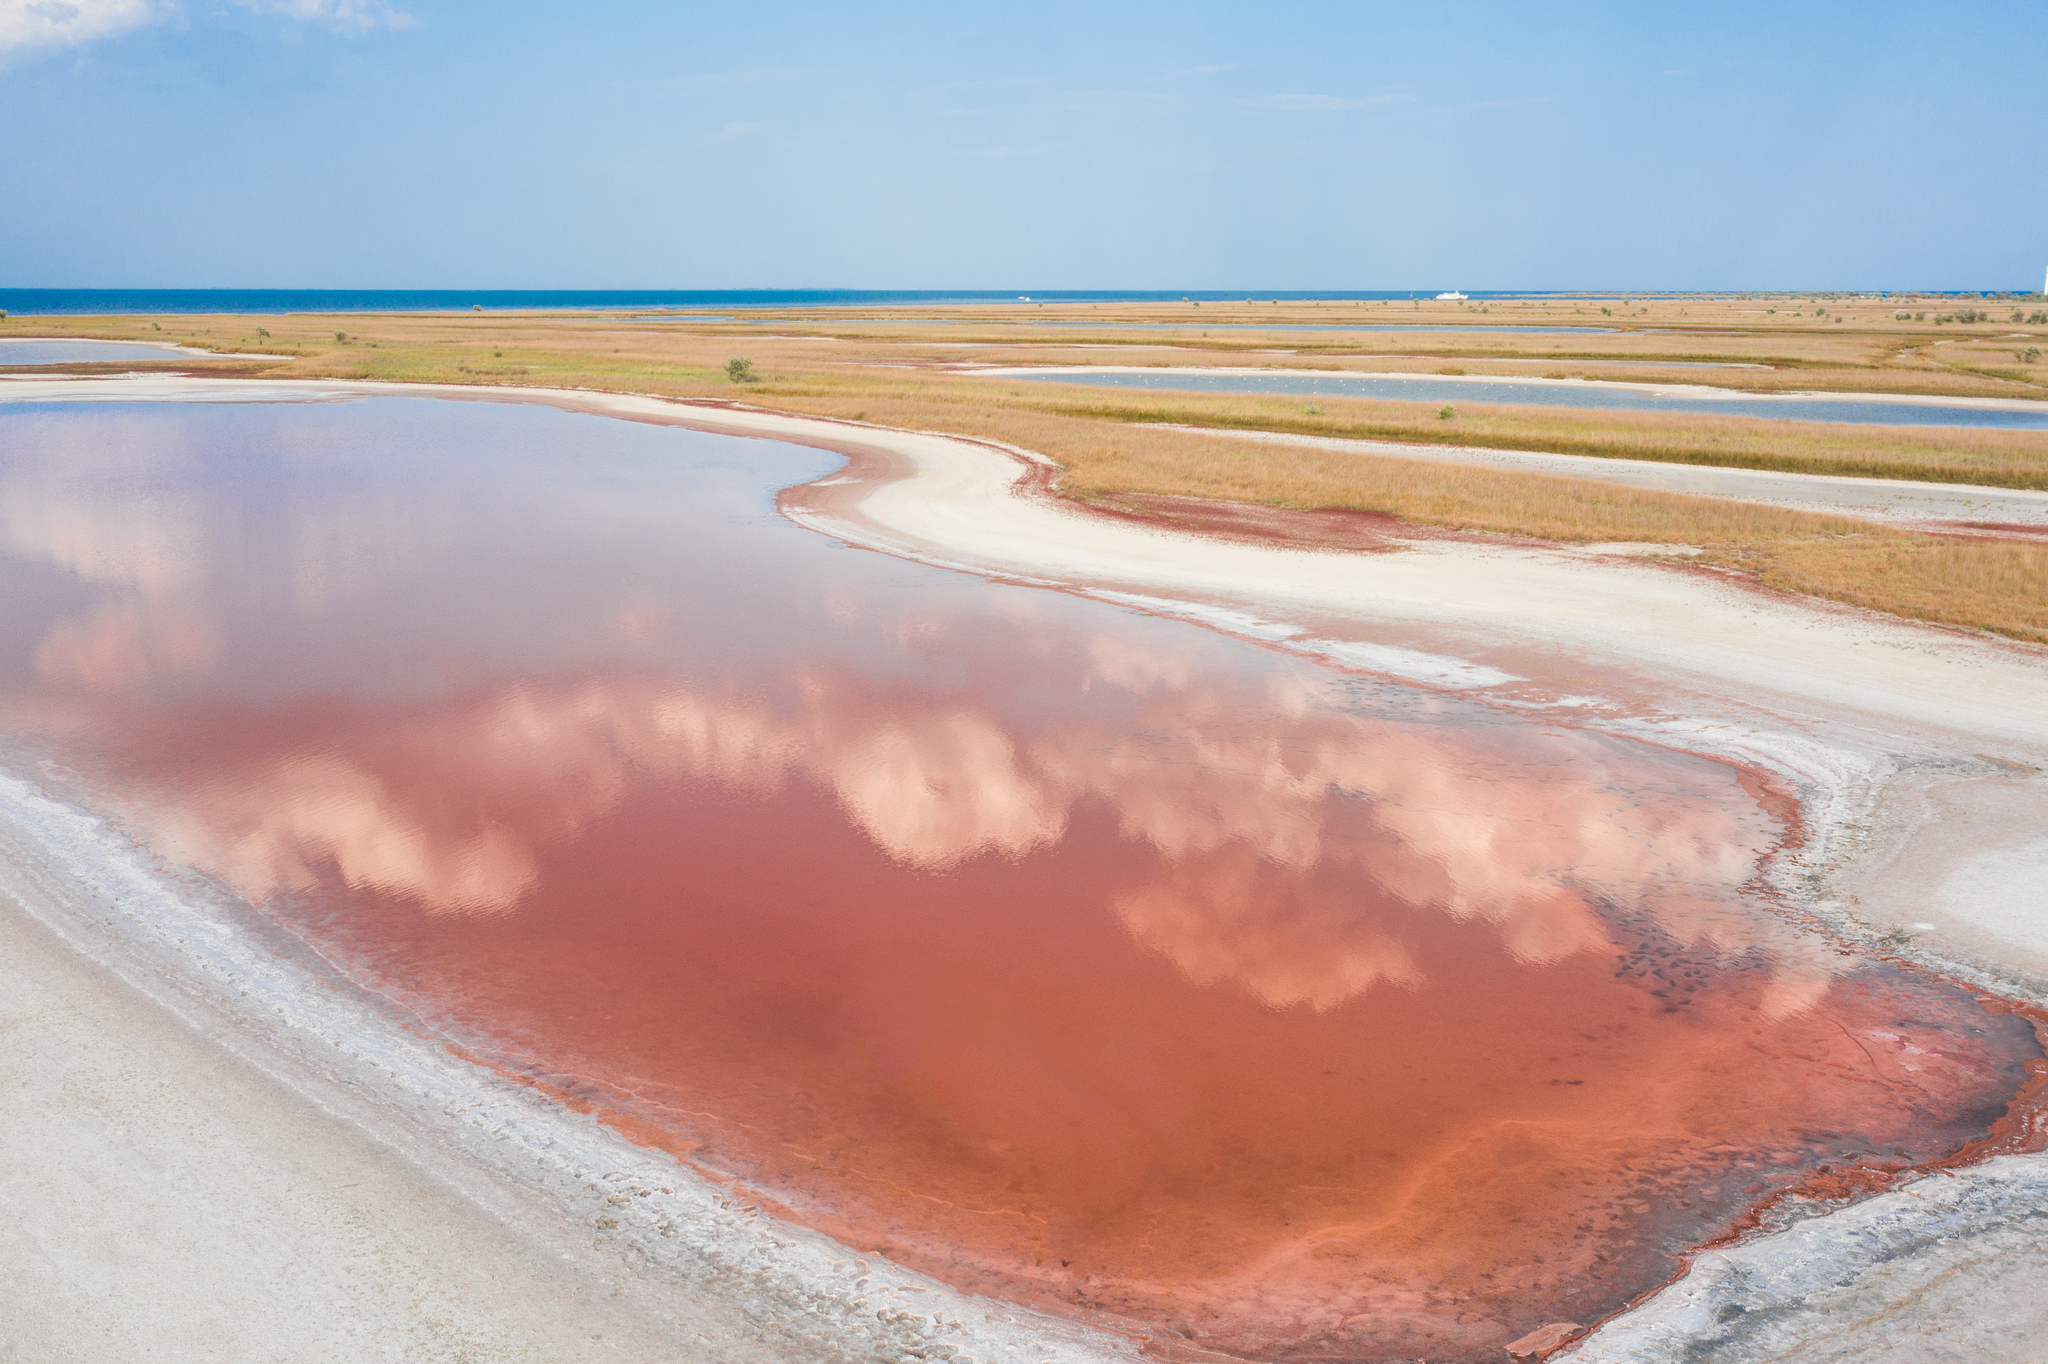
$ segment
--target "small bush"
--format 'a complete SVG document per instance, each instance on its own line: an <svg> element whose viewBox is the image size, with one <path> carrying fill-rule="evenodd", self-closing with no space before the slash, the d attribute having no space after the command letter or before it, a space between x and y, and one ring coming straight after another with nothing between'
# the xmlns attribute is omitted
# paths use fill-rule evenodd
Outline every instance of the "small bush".
<svg viewBox="0 0 2048 1364"><path fill-rule="evenodd" d="M1455 410L1453 406L1449 405L1445 405L1439 409L1437 416L1439 420L1449 420L1455 417Z"/></svg>
<svg viewBox="0 0 2048 1364"><path fill-rule="evenodd" d="M264 328L260 327L256 329L256 335L260 338L268 338L272 335Z"/></svg>
<svg viewBox="0 0 2048 1364"><path fill-rule="evenodd" d="M2027 315L2026 322L2031 325L2048 325L2048 311L2037 310Z"/></svg>
<svg viewBox="0 0 2048 1364"><path fill-rule="evenodd" d="M344 331L338 330L333 334L337 342L346 342L347 336Z"/></svg>
<svg viewBox="0 0 2048 1364"><path fill-rule="evenodd" d="M1437 372L1442 375L1459 376L1464 375L1466 371L1460 367L1442 367Z"/></svg>
<svg viewBox="0 0 2048 1364"><path fill-rule="evenodd" d="M724 368L728 380L734 383L750 383L755 379L751 359L744 357L735 356L728 359Z"/></svg>
<svg viewBox="0 0 2048 1364"><path fill-rule="evenodd" d="M1612 316L1612 308L1604 306L1599 310L1603 316Z"/></svg>

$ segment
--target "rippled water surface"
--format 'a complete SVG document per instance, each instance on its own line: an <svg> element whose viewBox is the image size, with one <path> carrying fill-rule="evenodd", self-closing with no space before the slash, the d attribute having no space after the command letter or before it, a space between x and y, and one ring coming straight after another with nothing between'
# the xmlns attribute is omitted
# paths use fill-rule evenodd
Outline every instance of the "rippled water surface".
<svg viewBox="0 0 2048 1364"><path fill-rule="evenodd" d="M1588 1321L1668 1277L1678 1252L1824 1167L1893 1168L1942 1156L1985 1134L2039 1052L2029 1026L1950 987L1834 952L1757 901L1754 876L1784 831L1729 767L1352 675L1122 608L856 552L777 517L774 491L833 468L827 454L517 405L383 399L319 403L0 407L0 718L11 766L115 815L161 856L213 874L458 1045L832 1234L979 1291L1144 1322L1203 1348L1268 1359L1498 1359L1502 1343L1550 1320Z"/></svg>

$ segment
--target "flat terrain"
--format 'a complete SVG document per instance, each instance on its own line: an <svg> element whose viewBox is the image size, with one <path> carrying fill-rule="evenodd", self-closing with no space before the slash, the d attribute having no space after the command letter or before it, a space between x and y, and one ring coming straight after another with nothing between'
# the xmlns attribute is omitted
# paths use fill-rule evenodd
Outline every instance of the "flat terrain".
<svg viewBox="0 0 2048 1364"><path fill-rule="evenodd" d="M1843 953L1884 950L2018 999L2048 1000L2048 920L2025 909L2039 886L2040 776L2048 766L2040 650L1749 591L1741 576L1619 559L1585 530L1630 523L1667 532L1632 549L1670 545L1687 520L1710 551L1834 542L2027 551L2030 544L1902 534L1861 519L1503 469L1443 467L1344 448L1306 451L1331 463L1226 462L1227 448L1262 450L1259 440L1140 426L1139 435L1191 439L1179 474L1286 484L1290 496L1235 496L1236 509L1391 527L1403 553L1319 554L1255 543L1200 543L1047 498L1015 495L1019 464L987 443L775 415L763 380L746 391L752 406L689 406L561 390L522 395L575 408L828 446L856 455L854 469L789 494L787 511L848 541L1215 621L1368 671L1499 693L1502 703L1756 765L1798 792L1808 840L1771 869L1778 889L1837 935ZM2039 1205L2040 1157L2023 1155L1959 1174L1953 1194L1918 1188L1746 1242L1737 1255L1702 1257L1692 1277L1583 1343L1581 1357L1656 1361L2029 1359L2038 1321L2019 1309L2040 1281L2039 1249L2026 1225ZM992 403L934 408L966 422L1032 418L1040 451L1059 453L1071 491L1092 468L1108 507L1201 506L1227 521L1232 498L1143 493L1108 460L1134 448L1113 424ZM547 1355L583 1320L584 1287L519 1266L527 1251L481 1238L477 1260L513 1262L508 1280L562 1313L542 1323L520 1302L483 1302L461 1328L537 1341ZM61 1181L87 1225L115 1224L137 1181L93 1168L108 1144L95 1099L38 1134L38 1145L81 1156ZM1343 498L1352 467L1413 500L1410 517L1313 511L1317 470ZM109 401L263 396L261 378L220 384L158 379L79 386ZM425 1263L460 1212L422 1206L423 1226L372 1239L381 1263ZM352 1245L307 1255L308 1311L349 1304ZM157 1255L144 1273L239 1282L241 1247L230 1239L214 1264ZM24 1092L65 1108L45 1086L66 1040L33 1032ZM1421 531L1434 499L1517 529L1506 532ZM297 1138L247 1126L222 1141L200 1131L201 1147L284 1143L254 1174L270 1180ZM119 1098L111 1126L181 1111L176 1089ZM77 1340L79 1304L54 1299L35 1321L41 1340ZM42 986L57 967L32 960L24 1018L70 1006ZM372 1347L428 1350L408 1317L393 1316ZM166 1054L111 1062L204 1074L205 1057ZM1176 473L1163 443L1133 467L1164 483ZM622 1318L601 1345L632 1357L637 1325ZM81 1062L71 1092L94 1097L110 1086ZM29 382L18 394L61 402L72 385ZM722 377L701 382L700 396L730 399L736 387ZM1431 470L1506 481L1429 485ZM176 1285L154 1294L181 1333ZM423 392L497 400L509 396L464 386ZM986 382L936 374L933 393ZM306 395L392 391L308 385Z"/></svg>
<svg viewBox="0 0 2048 1364"><path fill-rule="evenodd" d="M1813 508L1671 491L1638 477L1588 480L1526 466L1402 458L1397 447L1458 447L1799 474L1895 479L2023 491L2048 490L2048 432L1837 425L1710 415L1569 410L1468 401L1455 404L1133 391L1009 379L975 371L1005 365L1163 365L1564 378L1713 386L1759 393L1908 394L1952 399L2048 401L2048 299L1813 296L1537 298L1472 302L1000 305L702 313L499 313L7 319L0 337L92 337L212 347L224 358L63 367L77 373L147 370L580 388L735 401L777 410L1002 441L1054 459L1067 496L1134 509L1130 496L1195 497L1288 509L1374 512L1416 525L1495 536L1668 545L1701 566L1744 574L1767 587L2018 639L2048 641L2048 548L2025 522L1909 527L1859 514L1852 496ZM1324 438L1285 448L1217 435L1249 430ZM732 357L750 360L752 378L728 377Z"/></svg>

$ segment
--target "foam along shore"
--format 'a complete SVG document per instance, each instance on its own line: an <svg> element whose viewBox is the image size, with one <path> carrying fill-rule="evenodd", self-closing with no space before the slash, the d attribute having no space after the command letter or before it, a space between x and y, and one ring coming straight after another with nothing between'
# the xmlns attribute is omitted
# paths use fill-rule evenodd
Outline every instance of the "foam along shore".
<svg viewBox="0 0 2048 1364"><path fill-rule="evenodd" d="M1704 495L1795 510L1851 517L1906 529L1965 529L1982 524L2011 534L2048 533L2048 492L1909 480L1799 473L1607 457L1508 450L1485 447L1428 445L1163 423L1160 428L1260 443L1306 447L1448 464L1509 469L1674 493Z"/></svg>
<svg viewBox="0 0 2048 1364"><path fill-rule="evenodd" d="M1560 725L1586 725L1741 761L1798 793L1806 840L1767 868L1789 902L1855 938L1893 932L1905 956L2035 1002L2048 1001L2048 838L2048 651L1760 592L1728 577L1584 549L1532 549L1431 538L1394 553L1354 554L1210 541L1084 513L1041 493L1051 471L1028 454L974 441L718 405L586 392L163 378L6 381L0 401L330 400L371 393L530 402L840 450L854 461L842 472L785 494L787 515L849 542L968 571L1105 597L1371 672L1482 697ZM277 1105L369 1134L411 1157L534 1244L581 1256L576 1272L619 1288L625 1322L710 1320L763 1357L831 1358L917 1339L993 1359L1090 1359L1127 1354L1128 1341L973 1300L732 1204L665 1161L411 1037L338 992L315 990L233 924L233 909L169 895L117 838L22 789L4 804L15 845L13 898L44 926L233 1045L274 1084ZM1759 1273L1714 1279L1706 1258L1690 1277L1598 1333L1584 1350L1659 1319L1636 1359L1680 1358L1697 1334L1672 1304L1739 1300L1762 1322L1776 1292L1789 1305L1800 1290ZM89 1175L97 1111L68 1105L19 1165L67 1168L76 1225L119 1225L135 1191ZM1855 1230L1836 1213L1740 1247L1750 1264L1800 1257L1886 1301L1878 1270L1847 1252ZM2038 1210L2048 1159L2022 1155L1941 1178L1966 1191L1979 1227L2014 1227ZM1833 1319L1835 1359L1903 1359L1903 1318L1880 1312L1865 1323ZM216 1246L131 1248L142 1274L184 1263L231 1281L230 1236ZM1931 1230L1913 1186L1895 1194L1897 1226L1926 1230L1936 1258L1974 1255L1980 1232ZM334 1304L312 1288L347 1265L282 1229L282 1244L305 1250L305 1310ZM1954 1290L1995 1302L2029 1261L2012 1252ZM179 1128L174 1084L136 1099L122 1123ZM233 1139L275 1156L291 1131L283 1120L249 1123ZM1719 1359L1749 1358L1718 1317ZM591 1251L590 1222L625 1206ZM1848 1228L1835 1251L1813 1249L1826 1228ZM713 1344L696 1357L751 1357ZM191 1064L165 1052L166 1075Z"/></svg>

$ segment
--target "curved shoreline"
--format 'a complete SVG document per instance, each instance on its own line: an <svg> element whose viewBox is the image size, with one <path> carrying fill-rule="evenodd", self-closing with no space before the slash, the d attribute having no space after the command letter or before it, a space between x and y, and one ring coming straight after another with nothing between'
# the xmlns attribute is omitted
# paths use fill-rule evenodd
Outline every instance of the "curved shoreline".
<svg viewBox="0 0 2048 1364"><path fill-rule="evenodd" d="M1028 453L965 439L724 406L578 391L329 382L159 379L15 381L0 397L267 400L370 394L528 402L837 450L857 462L830 477L786 491L781 504L791 518L848 542L977 574L1073 591L1191 620L1368 673L1480 695L1497 704L1763 767L1797 789L1810 841L1770 870L1782 893L1832 927L1864 942L1927 909L1915 886L1973 870L2011 889L2035 864L2021 856L2002 876L1985 856L2028 846L2048 797L2038 775L2048 763L2048 651L1771 595L1706 572L1631 562L1596 551L1416 540L1397 553L1367 555L1217 542L1087 513L1047 496L1054 470ZM1876 1220L1937 1257L1940 1236L1986 1237L2040 1204L2048 1185L2048 1157L2012 1156L1941 1178L1973 1211L1961 1221L1930 1220L1928 1196L1910 1188L1697 1258L1683 1279L1607 1325L1573 1353L1592 1360L1674 1358L1707 1327L1726 1336L1717 1305L1784 1298L1772 1330L1791 1330L1804 1289L1722 1272L1722 1265L1808 1265L1837 1287L1873 1272L1859 1252ZM1938 934L1956 946L1903 950L1920 964L2039 1002L2048 999L2048 924L2016 937L1957 912ZM1030 1353L1050 1358L1045 1330L1067 1335L1074 1360L1122 1351L1110 1336L1037 1318L1026 1329ZM804 1242L795 1228L762 1229L775 1260ZM1958 809L1973 823L1953 841L1908 836L1958 822ZM1747 1358L1733 1337L1709 1359ZM106 888L111 862L77 878ZM682 1215L717 1220L716 1200ZM229 983L256 969L244 960L230 969Z"/></svg>

